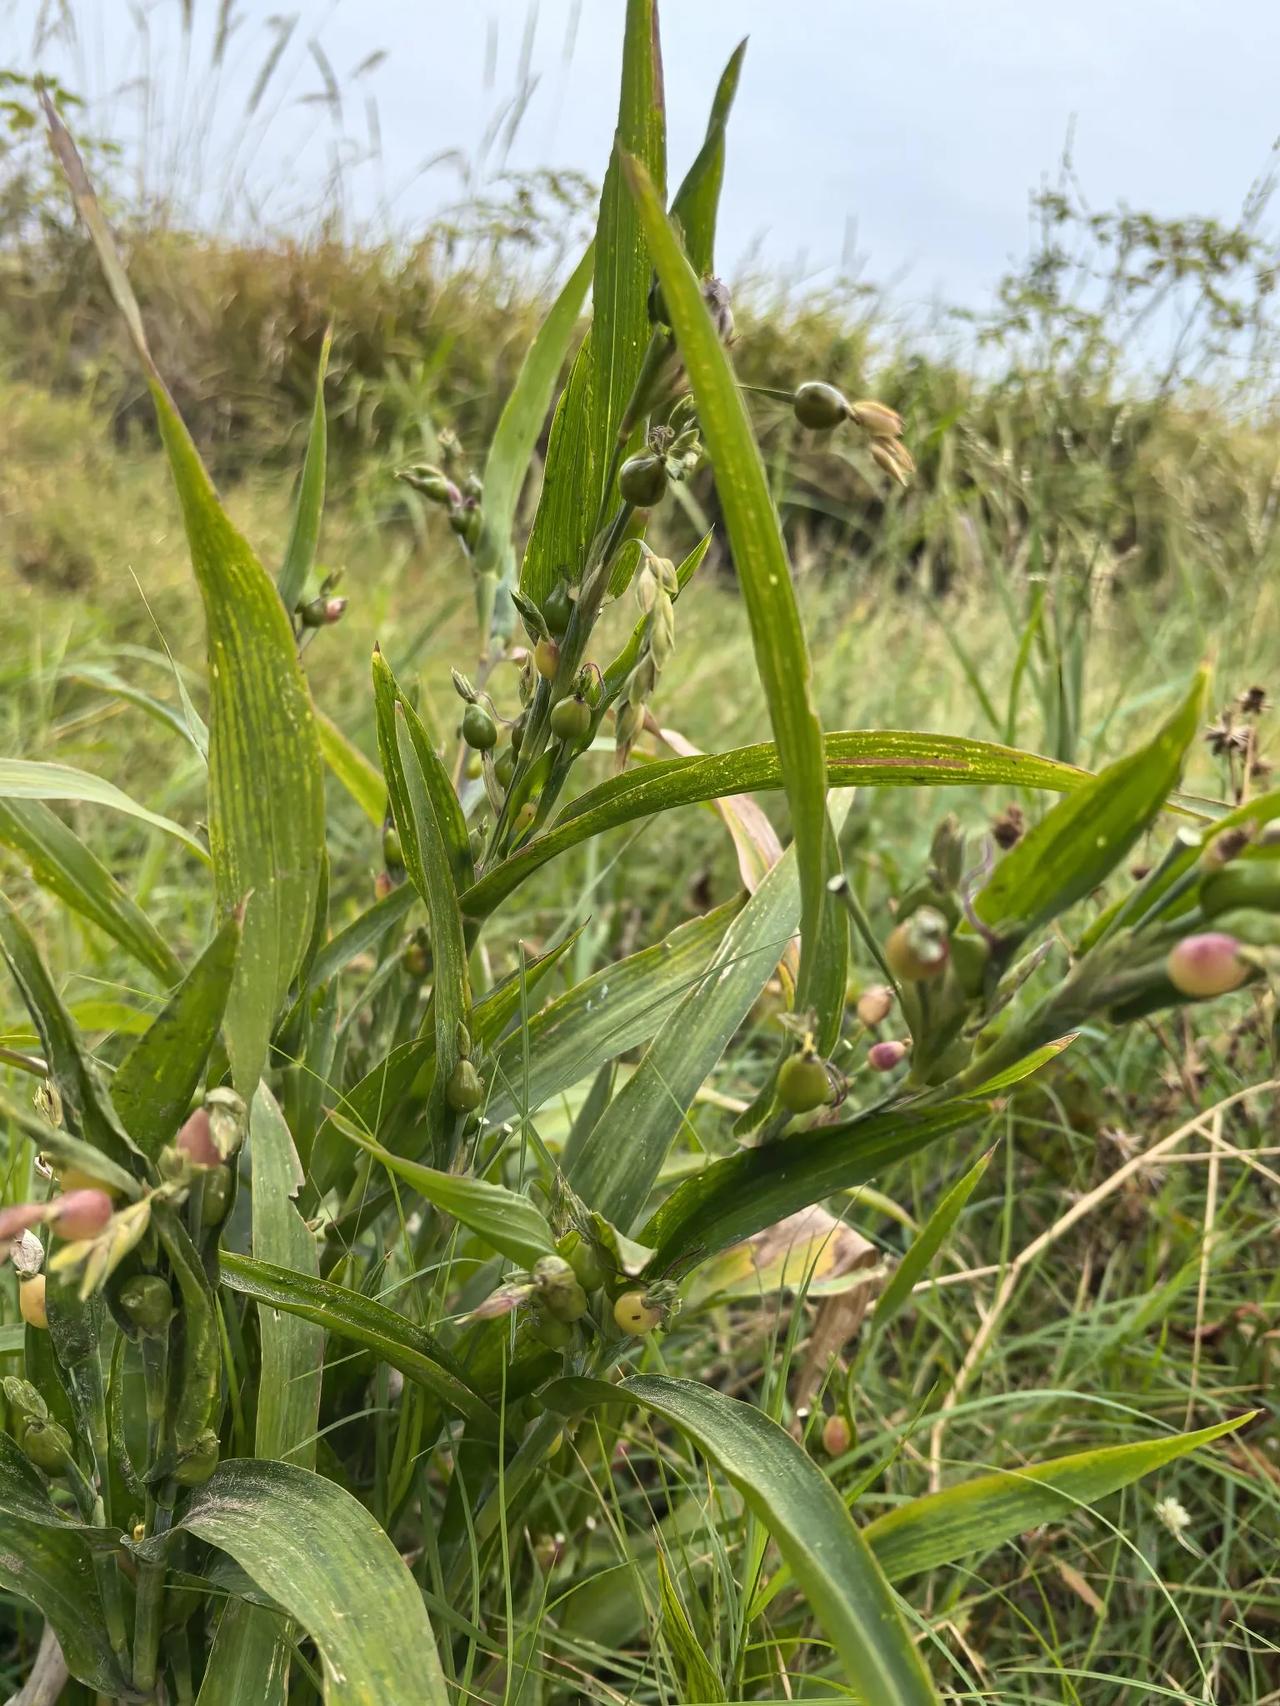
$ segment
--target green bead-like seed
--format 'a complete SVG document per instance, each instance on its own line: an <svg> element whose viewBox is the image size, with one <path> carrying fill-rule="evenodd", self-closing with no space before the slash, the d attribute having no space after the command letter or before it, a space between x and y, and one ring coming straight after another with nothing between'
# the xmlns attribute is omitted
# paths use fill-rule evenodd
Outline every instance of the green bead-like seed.
<svg viewBox="0 0 1280 1706"><path fill-rule="evenodd" d="M485 708L477 703L471 703L466 706L462 721L462 735L467 745L478 751L488 751L496 744L498 736L497 726L493 718Z"/></svg>
<svg viewBox="0 0 1280 1706"><path fill-rule="evenodd" d="M479 1073L471 1061L463 1059L457 1062L450 1073L446 1086L446 1101L455 1112L470 1112L479 1106L483 1098L483 1086Z"/></svg>
<svg viewBox="0 0 1280 1706"><path fill-rule="evenodd" d="M580 741L586 734L591 724L591 712L584 700L576 696L571 696L559 701L552 709L549 720L551 731L557 738L566 742Z"/></svg>
<svg viewBox="0 0 1280 1706"><path fill-rule="evenodd" d="M794 1114L810 1112L831 1100L831 1085L825 1065L816 1055L809 1053L798 1053L789 1057L783 1064L779 1072L777 1086L778 1097L785 1109Z"/></svg>
<svg viewBox="0 0 1280 1706"><path fill-rule="evenodd" d="M567 629L573 608L573 603L567 586L564 580L559 580L543 602L542 615L550 634L557 639L562 637Z"/></svg>
<svg viewBox="0 0 1280 1706"><path fill-rule="evenodd" d="M138 1331L148 1336L159 1336L166 1331L174 1312L173 1297L168 1283L157 1274L132 1276L121 1288L117 1300L120 1309Z"/></svg>
<svg viewBox="0 0 1280 1706"><path fill-rule="evenodd" d="M62 1475L72 1460L72 1438L61 1425L51 1420L36 1419L29 1422L21 1437L21 1449L28 1460L50 1476Z"/></svg>
<svg viewBox="0 0 1280 1706"><path fill-rule="evenodd" d="M230 1167L219 1167L204 1176L200 1205L202 1226L211 1229L221 1225L230 1209L233 1191L234 1180Z"/></svg>
<svg viewBox="0 0 1280 1706"><path fill-rule="evenodd" d="M626 502L637 507L649 508L661 501L666 491L668 481L664 460L657 456L647 454L629 458L621 468L618 479L620 494Z"/></svg>
<svg viewBox="0 0 1280 1706"><path fill-rule="evenodd" d="M509 788L513 779L515 770L515 755L509 748L495 760L494 771L495 778L500 787L504 789Z"/></svg>
<svg viewBox="0 0 1280 1706"><path fill-rule="evenodd" d="M848 417L849 409L848 402L837 388L825 382L811 381L803 384L797 389L793 399L793 410L799 423L812 430L831 430Z"/></svg>
<svg viewBox="0 0 1280 1706"><path fill-rule="evenodd" d="M404 870L404 861L400 835L393 825L384 830L382 845L384 862L389 870Z"/></svg>
<svg viewBox="0 0 1280 1706"><path fill-rule="evenodd" d="M180 1458L173 1472L173 1478L180 1485L190 1487L201 1485L209 1479L218 1463L220 1454L217 1436L211 1429L207 1429L190 1449Z"/></svg>

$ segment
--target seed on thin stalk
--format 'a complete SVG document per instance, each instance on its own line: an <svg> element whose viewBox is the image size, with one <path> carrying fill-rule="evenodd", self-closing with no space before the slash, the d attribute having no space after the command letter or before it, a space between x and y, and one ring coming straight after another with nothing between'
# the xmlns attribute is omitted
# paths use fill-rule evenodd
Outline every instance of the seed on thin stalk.
<svg viewBox="0 0 1280 1706"><path fill-rule="evenodd" d="M591 712L584 700L577 696L571 696L559 701L553 708L549 719L551 731L557 738L567 743L577 742L585 736L589 729L591 721Z"/></svg>
<svg viewBox="0 0 1280 1706"><path fill-rule="evenodd" d="M494 719L484 707L477 703L470 703L465 709L461 724L463 738L468 746L480 752L491 750L497 743L498 733Z"/></svg>
<svg viewBox="0 0 1280 1706"><path fill-rule="evenodd" d="M800 424L814 431L831 430L850 417L850 405L841 392L834 386L822 381L807 381L798 388L793 399L793 411Z"/></svg>
<svg viewBox="0 0 1280 1706"><path fill-rule="evenodd" d="M783 1064L778 1074L777 1089L779 1099L786 1110L795 1115L809 1112L831 1101L832 1088L826 1065L814 1051L807 1050L791 1055Z"/></svg>
<svg viewBox="0 0 1280 1706"><path fill-rule="evenodd" d="M538 673L544 680L553 680L557 673L560 659L560 648L555 640L544 637L538 641L534 649L534 663Z"/></svg>
<svg viewBox="0 0 1280 1706"><path fill-rule="evenodd" d="M615 1302L613 1311L615 1323L622 1332L638 1337L647 1335L661 1325L663 1318L662 1311L651 1304L645 1293L639 1290L631 1290L620 1295Z"/></svg>
<svg viewBox="0 0 1280 1706"><path fill-rule="evenodd" d="M879 1072L887 1072L896 1068L907 1055L907 1046L900 1040L893 1039L878 1041L868 1049L867 1060L872 1070Z"/></svg>
<svg viewBox="0 0 1280 1706"><path fill-rule="evenodd" d="M949 933L946 917L934 907L922 906L894 928L885 944L885 958L895 977L907 981L927 981L942 974L949 956Z"/></svg>
<svg viewBox="0 0 1280 1706"><path fill-rule="evenodd" d="M618 477L619 491L624 501L636 507L649 508L660 502L666 491L668 479L663 457L647 454L631 457L623 464Z"/></svg>
<svg viewBox="0 0 1280 1706"><path fill-rule="evenodd" d="M856 1006L857 1016L863 1025L872 1028L883 1022L893 1007L894 1001L893 991L886 985L873 985L864 990L858 999Z"/></svg>

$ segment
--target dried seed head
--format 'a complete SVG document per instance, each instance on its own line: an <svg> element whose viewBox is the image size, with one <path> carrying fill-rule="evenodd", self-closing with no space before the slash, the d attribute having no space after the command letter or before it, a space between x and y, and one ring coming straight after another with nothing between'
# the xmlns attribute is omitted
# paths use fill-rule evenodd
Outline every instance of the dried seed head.
<svg viewBox="0 0 1280 1706"><path fill-rule="evenodd" d="M870 453L873 459L897 484L904 488L908 485L916 466L913 458L901 441L875 437L870 444Z"/></svg>
<svg viewBox="0 0 1280 1706"><path fill-rule="evenodd" d="M895 440L901 438L903 430L903 421L898 413L879 401L864 398L849 405L849 414L852 421L873 439Z"/></svg>
<svg viewBox="0 0 1280 1706"><path fill-rule="evenodd" d="M11 1247L10 1256L14 1268L20 1280L32 1277L39 1273L43 1266L45 1253L43 1245L38 1237L31 1231L22 1231Z"/></svg>
<svg viewBox="0 0 1280 1706"><path fill-rule="evenodd" d="M887 985L873 985L862 992L858 999L856 1007L857 1015L862 1024L870 1028L880 1024L888 1015L894 1005L894 993Z"/></svg>
<svg viewBox="0 0 1280 1706"><path fill-rule="evenodd" d="M247 1127L247 1110L243 1098L230 1086L220 1086L209 1091L204 1099L210 1120L210 1134L220 1160L229 1160L240 1149Z"/></svg>
<svg viewBox="0 0 1280 1706"><path fill-rule="evenodd" d="M1243 690L1238 696L1237 703L1242 714L1248 716L1258 716L1269 708L1266 690L1262 685L1253 685Z"/></svg>
<svg viewBox="0 0 1280 1706"><path fill-rule="evenodd" d="M993 838L1002 850L1011 849L1021 838L1025 829L1025 818L1021 807L1015 803L1011 803L991 821L991 831Z"/></svg>
<svg viewBox="0 0 1280 1706"><path fill-rule="evenodd" d="M1181 994L1196 998L1213 997L1239 988L1248 979L1250 968L1239 957L1239 942L1233 937L1221 932L1207 932L1183 938L1170 952L1166 961L1166 971L1170 981Z"/></svg>

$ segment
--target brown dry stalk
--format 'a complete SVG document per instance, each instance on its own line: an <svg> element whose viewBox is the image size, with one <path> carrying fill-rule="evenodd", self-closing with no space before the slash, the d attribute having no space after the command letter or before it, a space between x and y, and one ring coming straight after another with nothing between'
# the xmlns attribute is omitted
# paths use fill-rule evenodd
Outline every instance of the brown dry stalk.
<svg viewBox="0 0 1280 1706"><path fill-rule="evenodd" d="M1048 1248L1125 1184L1128 1180L1196 1133L1219 1148L1221 1115L1232 1106L1256 1096L1280 1090L1280 1080L1271 1080L1239 1091L1198 1114L1140 1154L1127 1161L1099 1185L1072 1204L1052 1225L1034 1239L1008 1264L989 1309L980 1312L981 1322L941 1405L930 1434L929 1479L931 1492L940 1490L942 1475L942 1444L949 1414L957 1405L1007 1309L1024 1271Z"/></svg>

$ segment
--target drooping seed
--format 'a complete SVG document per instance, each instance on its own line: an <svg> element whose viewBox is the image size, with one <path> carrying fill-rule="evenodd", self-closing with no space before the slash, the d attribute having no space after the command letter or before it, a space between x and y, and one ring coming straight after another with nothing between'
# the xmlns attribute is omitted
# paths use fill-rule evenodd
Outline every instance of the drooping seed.
<svg viewBox="0 0 1280 1706"><path fill-rule="evenodd" d="M906 1045L898 1040L883 1040L872 1045L868 1051L867 1058L868 1064L874 1071L887 1072L897 1067L908 1053Z"/></svg>
<svg viewBox="0 0 1280 1706"><path fill-rule="evenodd" d="M893 1006L894 1000L893 991L886 985L873 985L864 990L858 999L856 1007L857 1015L862 1024L870 1028L880 1024L887 1017Z"/></svg>
<svg viewBox="0 0 1280 1706"><path fill-rule="evenodd" d="M478 751L488 751L496 744L498 736L497 726L493 718L484 706L474 702L467 705L462 718L462 735L467 745Z"/></svg>
<svg viewBox="0 0 1280 1706"><path fill-rule="evenodd" d="M821 431L833 429L849 417L850 405L838 388L824 381L807 381L798 388L793 399L793 411L800 424L812 430Z"/></svg>
<svg viewBox="0 0 1280 1706"><path fill-rule="evenodd" d="M1183 994L1197 998L1211 997L1229 992L1240 987L1248 979L1250 969L1239 957L1239 944L1235 938L1222 932L1208 932L1184 938L1171 949L1166 961L1166 969L1170 982Z"/></svg>

